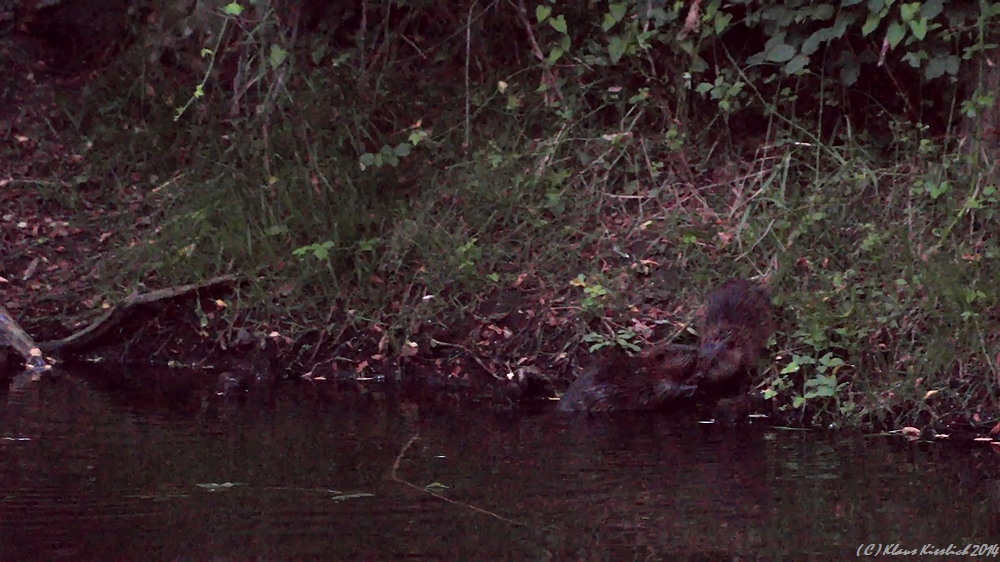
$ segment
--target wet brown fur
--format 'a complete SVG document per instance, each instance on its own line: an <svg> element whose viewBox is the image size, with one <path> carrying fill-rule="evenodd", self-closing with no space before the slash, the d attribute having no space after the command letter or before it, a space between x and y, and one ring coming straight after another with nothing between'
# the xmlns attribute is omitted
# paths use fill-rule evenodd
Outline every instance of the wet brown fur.
<svg viewBox="0 0 1000 562"><path fill-rule="evenodd" d="M754 369L773 330L773 316L769 293L765 286L741 279L736 279L725 283L712 290L706 297L705 304L699 312L698 324L701 341L699 348L698 367L689 382L702 388L707 386L738 385L746 381L746 375Z"/></svg>
<svg viewBox="0 0 1000 562"><path fill-rule="evenodd" d="M670 344L660 344L636 356L629 356L620 351L610 352L595 366L583 372L566 391L559 403L559 410L596 412L634 410L655 410L678 397L690 395L694 390L693 386L685 386L679 383L691 377L697 365L698 351L696 347Z"/></svg>
<svg viewBox="0 0 1000 562"><path fill-rule="evenodd" d="M745 391L748 374L755 366L773 329L772 313L769 295L765 287L745 280L733 280L716 287L707 296L698 314L698 329L702 343L697 347L667 343L657 345L632 358L620 351L610 352L595 366L585 371L573 382L560 401L559 410L592 412L659 409L678 398L689 397L697 390L710 395L729 394L733 386Z"/></svg>

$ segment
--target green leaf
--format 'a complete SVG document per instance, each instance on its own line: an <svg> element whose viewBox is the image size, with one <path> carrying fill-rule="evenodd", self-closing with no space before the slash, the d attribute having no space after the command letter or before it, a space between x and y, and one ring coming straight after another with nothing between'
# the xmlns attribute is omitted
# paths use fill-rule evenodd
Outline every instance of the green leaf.
<svg viewBox="0 0 1000 562"><path fill-rule="evenodd" d="M237 16L241 15L243 10L241 5L235 2L234 2L227 5L223 8L223 12L227 15L233 16Z"/></svg>
<svg viewBox="0 0 1000 562"><path fill-rule="evenodd" d="M783 71L788 75L795 75L802 71L806 66L810 60L808 56L802 55L801 54L794 57L784 66Z"/></svg>
<svg viewBox="0 0 1000 562"><path fill-rule="evenodd" d="M325 57L327 53L327 46L324 44L317 44L311 53L311 59L314 65L319 65Z"/></svg>
<svg viewBox="0 0 1000 562"><path fill-rule="evenodd" d="M925 18L920 18L909 21L909 27L914 36L918 40L923 40L926 36L928 29L928 20Z"/></svg>
<svg viewBox="0 0 1000 562"><path fill-rule="evenodd" d="M849 60L844 62L840 72L841 81L846 86L851 86L855 84L860 76L861 69L860 64L853 60Z"/></svg>
<svg viewBox="0 0 1000 562"><path fill-rule="evenodd" d="M614 26L616 22L613 17L609 14L604 14L602 21L602 31L606 32Z"/></svg>
<svg viewBox="0 0 1000 562"><path fill-rule="evenodd" d="M862 28L862 35L867 36L873 32L878 26L881 20L881 15L877 13L870 13L865 23Z"/></svg>
<svg viewBox="0 0 1000 562"><path fill-rule="evenodd" d="M780 374L788 374L800 371L800 364L793 360L781 370Z"/></svg>
<svg viewBox="0 0 1000 562"><path fill-rule="evenodd" d="M920 67L923 60L925 60L928 58L926 52L922 50L918 51L912 51L905 54L902 58L903 61L908 63L911 67L915 69Z"/></svg>
<svg viewBox="0 0 1000 562"><path fill-rule="evenodd" d="M945 56L938 56L934 57L929 60L925 69L925 79L932 80L941 76L946 72L952 76L956 75L958 71L959 61L958 57L954 55L949 55Z"/></svg>
<svg viewBox="0 0 1000 562"><path fill-rule="evenodd" d="M269 62L272 69L279 67L287 58L288 52L278 45L276 44L272 44L270 49L269 58Z"/></svg>
<svg viewBox="0 0 1000 562"><path fill-rule="evenodd" d="M906 29L900 22L893 22L889 27L886 34L886 38L891 48L895 48L905 37Z"/></svg>
<svg viewBox="0 0 1000 562"><path fill-rule="evenodd" d="M721 12L717 12L714 19L714 27L716 35L720 35L724 32L728 25L731 21L733 17L732 15L727 13Z"/></svg>
<svg viewBox="0 0 1000 562"><path fill-rule="evenodd" d="M610 38L608 46L608 50L611 62L617 64L626 51L628 45L626 41L617 36Z"/></svg>
<svg viewBox="0 0 1000 562"><path fill-rule="evenodd" d="M811 19L816 20L826 20L832 18L835 13L834 7L830 4L821 4L815 8Z"/></svg>
<svg viewBox="0 0 1000 562"><path fill-rule="evenodd" d="M560 15L557 17L549 20L550 25L557 31L560 33L565 34L567 33L567 27L564 15Z"/></svg>
<svg viewBox="0 0 1000 562"><path fill-rule="evenodd" d="M904 22L908 22L915 18L916 14L920 11L920 6L919 1L915 3L905 4L900 5L900 16Z"/></svg>
<svg viewBox="0 0 1000 562"><path fill-rule="evenodd" d="M856 18L851 15L840 14L830 29L830 38L842 38L845 34L848 28L854 24Z"/></svg>
<svg viewBox="0 0 1000 562"><path fill-rule="evenodd" d="M627 9L627 5L624 3L614 3L609 6L609 13L616 23L621 21L626 13Z"/></svg>
<svg viewBox="0 0 1000 562"><path fill-rule="evenodd" d="M920 12L923 17L928 20L932 20L943 12L943 0L926 0L921 7Z"/></svg>
<svg viewBox="0 0 1000 562"><path fill-rule="evenodd" d="M393 152L396 156L401 157L405 157L410 154L411 150L411 145L408 143L401 143L393 148Z"/></svg>
<svg viewBox="0 0 1000 562"><path fill-rule="evenodd" d="M408 141L413 145L417 145L428 137L428 132L421 130L415 130L410 133L408 137Z"/></svg>
<svg viewBox="0 0 1000 562"><path fill-rule="evenodd" d="M802 54L806 55L810 55L817 51L820 45L821 44L829 40L830 29L822 29L816 31L805 40L800 49Z"/></svg>
<svg viewBox="0 0 1000 562"><path fill-rule="evenodd" d="M536 9L536 18L539 23L543 22L548 18L552 11L551 7L545 6L538 6Z"/></svg>
<svg viewBox="0 0 1000 562"><path fill-rule="evenodd" d="M558 60L564 54L564 50L561 47L555 46L551 49L549 56L547 58L547 62L550 64L555 64Z"/></svg>
<svg viewBox="0 0 1000 562"><path fill-rule="evenodd" d="M783 43L774 46L767 54L767 60L773 62L782 63L791 60L796 54L796 49L788 44Z"/></svg>

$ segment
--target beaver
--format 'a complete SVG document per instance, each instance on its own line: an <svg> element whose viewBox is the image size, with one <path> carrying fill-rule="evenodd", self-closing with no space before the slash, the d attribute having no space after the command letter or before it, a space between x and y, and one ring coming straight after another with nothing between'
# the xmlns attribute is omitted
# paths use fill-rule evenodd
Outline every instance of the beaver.
<svg viewBox="0 0 1000 562"><path fill-rule="evenodd" d="M745 392L748 381L746 377L755 367L773 330L773 316L770 296L765 286L742 279L735 279L722 284L710 291L698 316L698 331L701 338L698 355L698 364L692 376L683 383L697 387L702 391L720 393L737 388Z"/></svg>
<svg viewBox="0 0 1000 562"><path fill-rule="evenodd" d="M667 343L655 346L634 357L619 352L609 354L595 366L582 373L570 386L559 401L558 409L567 412L579 411L596 412L632 410L657 410L679 399L696 397L716 397L747 391L747 377L762 353L773 328L770 298L765 287L742 279L727 281L709 292L698 314L697 324L701 342L699 346Z"/></svg>
<svg viewBox="0 0 1000 562"><path fill-rule="evenodd" d="M565 412L604 412L634 410L656 410L678 398L689 397L697 390L695 386L682 384L683 381L692 377L698 364L698 347L676 344L660 344L636 356L629 356L619 350L609 353L595 366L588 369L577 377L560 399L558 409Z"/></svg>

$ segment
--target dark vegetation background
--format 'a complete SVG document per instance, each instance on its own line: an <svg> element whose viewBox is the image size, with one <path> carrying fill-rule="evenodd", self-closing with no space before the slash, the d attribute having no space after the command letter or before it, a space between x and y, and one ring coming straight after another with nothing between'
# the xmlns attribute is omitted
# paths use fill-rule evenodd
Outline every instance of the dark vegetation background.
<svg viewBox="0 0 1000 562"><path fill-rule="evenodd" d="M519 369L537 369L565 379L588 353L609 345L633 351L668 337L688 338L696 301L713 283L735 276L767 275L782 320L757 385L785 412L805 423L874 424L986 423L996 418L1000 353L997 221L997 3L988 2L721 2L326 1L8 0L0 6L3 48L3 273L9 307L36 330L68 331L139 285L166 286L239 271L252 281L216 311L199 311L210 343L245 326L272 336L295 373L405 376L413 365L454 380L501 381Z"/></svg>

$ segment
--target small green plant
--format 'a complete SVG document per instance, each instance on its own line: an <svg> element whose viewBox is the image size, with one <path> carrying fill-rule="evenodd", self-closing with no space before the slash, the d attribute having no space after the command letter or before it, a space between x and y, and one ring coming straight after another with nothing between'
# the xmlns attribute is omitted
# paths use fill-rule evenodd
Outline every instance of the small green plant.
<svg viewBox="0 0 1000 562"><path fill-rule="evenodd" d="M394 146L383 145L379 151L375 153L368 152L363 154L359 157L359 162L361 170L365 170L373 166L379 168L388 165L392 167L398 166L400 159L409 156L413 148L428 137L428 133L421 129L414 129L410 134L407 142L400 143Z"/></svg>
<svg viewBox="0 0 1000 562"><path fill-rule="evenodd" d="M367 252L374 255L378 247L382 243L383 239L375 237L377 238L365 239L359 241L359 247L363 252Z"/></svg>
<svg viewBox="0 0 1000 562"><path fill-rule="evenodd" d="M844 383L838 384L837 375L838 371L847 364L832 353L827 353L818 360L807 356L793 354L791 362L782 369L781 375L785 375L800 372L803 366L809 365L814 366L816 375L804 381L802 394L793 398L792 406L798 409L805 407L807 403L816 399L832 399L837 400L838 392L845 387Z"/></svg>
<svg viewBox="0 0 1000 562"><path fill-rule="evenodd" d="M575 279L570 282L571 286L582 287L584 295L580 302L580 306L583 311L591 313L603 308L603 301L605 296L608 295L608 290L599 284L590 284L583 274L579 274Z"/></svg>
<svg viewBox="0 0 1000 562"><path fill-rule="evenodd" d="M372 166L379 168L385 165L395 167L399 164L400 158L408 156L412 147L409 143L401 143L393 147L384 144L378 153L364 153L359 158L359 163L362 170L365 170Z"/></svg>
<svg viewBox="0 0 1000 562"><path fill-rule="evenodd" d="M631 352L637 352L642 351L640 347L633 342L637 335L632 330L628 329L617 330L614 338L609 338L601 334L594 332L590 332L583 337L584 342L590 344L588 351L592 353L607 347L616 346Z"/></svg>
<svg viewBox="0 0 1000 562"><path fill-rule="evenodd" d="M469 241L457 248L455 254L458 261L459 270L465 273L475 270L476 263L482 258L482 250L477 245L477 237L472 237Z"/></svg>
<svg viewBox="0 0 1000 562"><path fill-rule="evenodd" d="M334 243L331 241L327 241L322 243L315 243L295 249L292 254L298 257L303 257L311 253L315 259L322 261L330 261L329 249L333 247Z"/></svg>

